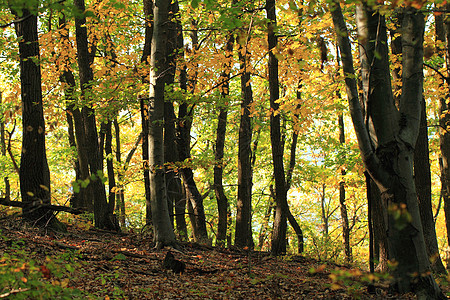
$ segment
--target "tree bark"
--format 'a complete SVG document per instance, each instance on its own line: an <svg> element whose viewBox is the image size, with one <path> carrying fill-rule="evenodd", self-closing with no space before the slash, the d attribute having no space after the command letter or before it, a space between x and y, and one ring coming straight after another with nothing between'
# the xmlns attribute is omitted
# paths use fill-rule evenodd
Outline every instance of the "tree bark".
<svg viewBox="0 0 450 300"><path fill-rule="evenodd" d="M86 103L81 110L81 114L83 120L87 158L89 166L89 170L90 174L89 183L92 187L92 192L94 207L94 223L97 228L112 230L117 229L112 215L108 207L106 196L105 187L102 180L103 174L103 163L99 145L96 122L95 111L90 103ZM86 23L86 18L83 16L76 16L75 21L77 52L77 57L79 69L80 83L82 95L85 101L89 102L90 85L93 79L93 71L91 67L91 57L92 53L89 52ZM81 12L85 13L85 5L84 0L74 0L75 7Z"/></svg>
<svg viewBox="0 0 450 300"><path fill-rule="evenodd" d="M168 210L164 166L163 126L164 122L164 99L165 81L164 74L167 70L166 59L167 59L166 46L168 35L168 11L170 0L156 0L153 5L154 21L152 41L151 46L149 108L148 112L150 125L149 132L149 156L150 178L150 190L152 213L152 217L154 229L154 239L156 243L158 250L166 245L176 245L175 237Z"/></svg>
<svg viewBox="0 0 450 300"><path fill-rule="evenodd" d="M167 186L168 202L172 225L174 224L174 207L180 206L180 202L184 201L183 197L181 176L175 167L175 163L179 161L178 149L176 139L176 119L173 100L169 99L165 101L164 112L164 148L166 168L166 182ZM165 77L167 86L173 91L173 87L175 80L175 72L180 49L178 43L178 36L181 32L180 26L178 18L179 14L179 8L178 1L173 1L170 6L169 19L169 39L167 43L168 71ZM183 240L187 240L187 231L184 213L178 210L176 214L177 226L177 233ZM183 213L179 217L178 213Z"/></svg>
<svg viewBox="0 0 450 300"><path fill-rule="evenodd" d="M66 56L64 70L60 79L64 84L64 92L66 103L66 117L68 125L69 139L69 144L77 149L77 157L74 163L76 185L89 178L89 167L87 158L85 137L84 132L83 122L80 109L75 106L74 92L76 91L76 84L74 75L70 68L70 62L69 57ZM80 188L78 193L73 194L70 201L71 206L75 208L83 208L89 212L93 212L93 203L92 188L90 185L85 188ZM61 32L61 39L63 43L70 44L69 39L69 30L64 14L59 19L59 28Z"/></svg>
<svg viewBox="0 0 450 300"><path fill-rule="evenodd" d="M6 157L7 153L7 148L5 136L5 120L4 116L0 116L0 145L1 155ZM9 201L10 199L10 183L7 174L5 174L3 179L5 185L5 189L4 193L2 190L1 194L5 199ZM0 106L2 103L2 93L0 90Z"/></svg>
<svg viewBox="0 0 450 300"><path fill-rule="evenodd" d="M387 56L386 29L383 16L366 8L367 13L358 25L367 26L369 34L360 36L360 43L366 46L366 53L372 56L376 52L379 58L368 60L372 63L368 67L369 73L363 73L369 83L365 87L367 105L366 125L358 98L351 49L347 30L340 6L337 2L333 2L331 9L334 25L337 33L339 47L341 51L350 110L363 161L368 172L380 190L384 202L388 209L387 226L390 259L396 262L397 266L393 272L394 278L393 286L401 293L415 292L419 298L434 299L446 299L429 272L430 266L426 250L413 175L413 151L418 135L422 94L422 76L424 16L412 7L405 8L402 30L403 57L402 80L402 96L398 113L395 107L392 94L385 91L391 91ZM370 37L372 32L376 33L375 40ZM410 274L420 275L415 277Z"/></svg>
<svg viewBox="0 0 450 300"><path fill-rule="evenodd" d="M238 52L240 64L242 101L241 102L241 112L238 143L238 191L235 234L235 246L240 247L249 247L253 245L251 227L251 212L252 206L251 201L252 181L251 154L252 128L250 112L250 106L253 101L251 82L251 75L249 69L249 55L247 51L248 38L241 31L238 36L238 41L239 47Z"/></svg>
<svg viewBox="0 0 450 300"><path fill-rule="evenodd" d="M350 263L352 260L352 254L350 242L350 229L348 217L347 208L345 201L346 201L345 188L345 182L343 178L339 185L339 197L341 216L342 228L344 243L344 251L346 259L346 262ZM339 141L342 146L346 145L345 144L345 132L343 114L339 114L338 118L339 128ZM346 176L346 170L342 168L341 173L342 177Z"/></svg>
<svg viewBox="0 0 450 300"><path fill-rule="evenodd" d="M144 97L139 97L141 116L141 122L143 135L142 148L143 172L145 193L146 205L146 225L151 225L152 223L151 201L150 196L150 184L149 161L149 143L148 139L150 126L148 114L148 99ZM141 63L146 66L149 66L149 61L151 49L151 44L153 33L153 4L152 0L143 0L143 4L145 20L145 39L143 51L141 59ZM142 83L148 83L148 76L142 76Z"/></svg>
<svg viewBox="0 0 450 300"><path fill-rule="evenodd" d="M223 65L223 70L219 80L221 85L221 100L225 103L220 103L216 133L215 149L214 182L214 189L217 202L218 210L217 246L224 246L227 238L227 227L229 212L229 204L223 186L223 168L225 167L223 159L224 157L224 149L226 137L226 131L228 111L229 91L229 83L232 64L232 53L234 45L234 36L230 31L225 47L225 62Z"/></svg>
<svg viewBox="0 0 450 300"><path fill-rule="evenodd" d="M188 210L194 234L194 238L197 242L209 244L209 242L206 226L206 220L203 203L203 199L197 187L192 169L188 166L184 166L181 170L186 199L190 204L192 211L189 211L189 204ZM192 126L192 121L195 104L190 105L185 101L179 104L178 114L177 135L177 142L179 154L179 161L188 162L191 160L190 147L190 134ZM189 80L189 85L186 66L184 64L180 71L180 86L182 90L190 93L194 92L197 79L197 72ZM195 21L193 21L193 29L191 32L191 36L193 47L193 51L198 51L198 39ZM184 43L181 35L179 32L179 49L184 49ZM192 69L196 70L195 65ZM181 32L181 27L179 27Z"/></svg>
<svg viewBox="0 0 450 300"><path fill-rule="evenodd" d="M128 165L119 168L118 175L118 182L117 187L115 192L116 200L116 209L118 217L119 224L122 228L126 228L126 220L125 222L126 217L125 204L124 187L123 183L124 179L124 174L128 166ZM120 129L119 124L116 117L113 122L115 131L116 149L116 160L120 166L122 161L121 158L121 146ZM142 132L139 137L139 140L141 140L143 136ZM133 149L137 149L137 145L135 143L135 147L131 150L134 153Z"/></svg>
<svg viewBox="0 0 450 300"><path fill-rule="evenodd" d="M447 242L450 246L450 166L450 106L447 101L449 94L449 90L447 90L445 96L440 97L439 102L439 133L441 157L441 161L440 165L441 171L441 191L443 199L447 233ZM447 47L445 52L438 47L438 55L443 58L445 57L447 68L447 77L450 73L450 49L447 48L450 46L450 20L442 15L436 15L436 37L438 42L444 42ZM441 82L439 86L444 86L445 82ZM444 8L450 8L447 4ZM450 264L447 264L447 270L450 266ZM448 85L448 76L446 82Z"/></svg>
<svg viewBox="0 0 450 300"><path fill-rule="evenodd" d="M288 212L287 195L283 158L283 149L281 139L281 135L279 105L278 101L279 97L278 64L278 60L275 56L274 52L277 46L277 37L275 32L277 24L276 21L276 13L275 0L266 0L266 7L267 17L269 21L267 30L268 32L268 46L269 50L268 71L269 93L271 114L270 115L270 132L273 164L275 185L275 204L276 202L274 225L272 237L271 254L276 256L286 252L287 210Z"/></svg>
<svg viewBox="0 0 450 300"><path fill-rule="evenodd" d="M427 248L427 253L431 263L432 270L436 273L445 274L446 270L440 257L432 208L432 201L430 161L429 153L428 138L427 116L425 99L422 99L421 104L422 108L419 132L414 154L414 176L419 204L419 208L425 241Z"/></svg>
<svg viewBox="0 0 450 300"><path fill-rule="evenodd" d="M40 58L37 25L38 22L37 15L32 14L29 10L24 9L19 21L15 23L15 29L19 42L20 68L21 93L22 111L22 124L23 128L21 160L19 172L20 190L23 203L27 205L23 207L23 214L25 219L40 225L46 225L51 221L56 227L59 223L51 210L44 208L33 209L32 204L36 202L49 205L51 203L50 178L50 173L47 160L45 141L45 124L43 110L41 80ZM12 12L19 18L15 11Z"/></svg>

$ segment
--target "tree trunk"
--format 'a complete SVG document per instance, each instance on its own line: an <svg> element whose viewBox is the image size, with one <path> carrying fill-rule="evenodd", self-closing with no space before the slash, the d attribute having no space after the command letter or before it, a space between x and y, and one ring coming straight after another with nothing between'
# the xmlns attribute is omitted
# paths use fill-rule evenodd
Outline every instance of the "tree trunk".
<svg viewBox="0 0 450 300"><path fill-rule="evenodd" d="M124 188L123 184L124 178L124 173L128 165L124 165L126 166L119 168L118 175L118 182L117 187L115 192L116 200L116 210L117 212L119 225L123 228L127 227L126 226L126 214L125 207ZM113 122L115 131L116 149L116 160L121 166L121 148L120 129L119 124L116 117ZM144 136L141 132L139 140ZM133 149L131 150L134 153Z"/></svg>
<svg viewBox="0 0 450 300"><path fill-rule="evenodd" d="M77 158L74 164L76 185L80 186L80 182L89 179L89 168L86 151L86 146L83 123L80 109L75 106L74 92L76 91L76 85L75 78L69 64L69 57L66 56L64 70L60 79L64 86L64 92L66 104L66 117L68 125L69 139L70 146L77 148ZM71 207L76 208L82 208L90 212L93 212L93 204L92 187L88 185L86 188L80 188L78 193L74 192L71 198L70 203ZM59 28L61 31L61 40L66 44L70 44L69 39L69 30L64 14L59 19ZM64 55L64 51L59 55Z"/></svg>
<svg viewBox="0 0 450 300"><path fill-rule="evenodd" d="M224 149L226 137L226 131L228 110L229 92L229 83L232 64L232 53L234 45L234 38L232 33L229 33L225 47L225 62L223 65L223 71L220 78L221 90L221 101L225 102L220 104L219 109L217 129L216 130L215 155L214 178L214 189L217 202L218 210L217 246L224 246L226 241L227 233L228 214L229 208L228 200L225 194L223 186L223 173L224 163L223 159L224 155Z"/></svg>
<svg viewBox="0 0 450 300"><path fill-rule="evenodd" d="M4 120L5 120L4 116L0 116L0 148L1 152L0 152L2 156L6 157L7 152L7 148L5 136L5 124ZM5 174L3 180L4 180L5 188L5 192L1 191L1 196L6 199L4 200L10 201L10 183L7 174ZM2 93L0 90L0 107L2 103Z"/></svg>
<svg viewBox="0 0 450 300"><path fill-rule="evenodd" d="M99 145L96 122L95 111L90 103L82 106L81 113L83 120L87 158L89 166L90 176L90 181L89 183L92 187L92 192L94 207L94 223L97 228L112 230L117 230L116 225L113 221L114 219L108 207L106 196L105 187L102 180L103 175L102 171L103 163L99 149ZM89 53L86 23L86 18L83 16L76 16L75 21L77 52L77 57L79 69L80 83L82 94L85 101L90 99L86 98L90 91L90 85L93 79L93 71L91 67L91 53ZM85 5L84 0L74 0L75 7L84 13L85 11Z"/></svg>
<svg viewBox="0 0 450 300"><path fill-rule="evenodd" d="M143 136L142 145L142 151L143 171L146 205L146 225L152 225L152 217L150 193L150 184L149 161L149 143L148 139L150 126L148 114L148 99L144 97L139 98L140 103L141 119ZM143 0L144 15L146 20L145 25L145 39L143 51L141 59L141 63L146 66L149 66L149 61L151 49L151 44L153 33L153 0ZM142 83L148 83L149 81L147 76L142 76Z"/></svg>
<svg viewBox="0 0 450 300"><path fill-rule="evenodd" d="M44 208L36 209L31 207L33 202L41 202L45 204L51 204L50 179L50 173L46 156L45 135L45 124L43 110L41 81L40 58L37 25L37 16L32 14L29 10L23 9L20 19L14 10L13 12L20 21L15 22L15 29L19 42L20 68L22 115L22 125L23 130L21 160L19 172L20 187L22 202L29 204L31 205L23 208L23 214L25 219L41 225L46 225L52 222L52 226L60 226L52 211Z"/></svg>
<svg viewBox="0 0 450 300"><path fill-rule="evenodd" d="M421 100L422 111L418 138L416 144L414 155L414 176L418 199L419 208L425 241L427 248L427 253L430 260L432 269L436 273L443 274L447 273L440 257L434 220L432 208L431 187L431 177L428 139L427 116L425 99Z"/></svg>
<svg viewBox="0 0 450 300"><path fill-rule="evenodd" d="M283 157L283 148L281 140L281 135L279 105L278 101L279 97L278 64L278 60L275 55L277 44L277 39L275 31L277 26L276 17L275 0L266 0L266 7L267 17L269 21L267 30L268 32L268 43L269 53L268 68L270 100L270 132L275 185L275 204L276 202L274 225L272 237L271 254L276 256L286 252L287 213L288 209Z"/></svg>
<svg viewBox="0 0 450 300"><path fill-rule="evenodd" d="M422 93L422 76L424 16L412 7L405 8L402 30L403 47L402 90L399 112L397 112L392 96L388 69L386 29L383 16L365 7L365 17L358 19L358 26L367 26L368 35L360 35L360 43L364 45L370 64L363 67L363 81L366 77L365 93L367 106L366 118L364 119L359 100L348 33L340 6L337 2L333 2L331 11L338 38L339 47L341 51L350 110L363 161L368 172L381 191L382 199L388 209L387 226L390 259L398 264L393 272L394 278L393 286L401 293L415 292L419 298L430 299L446 299L429 272L430 266L426 250L413 175L414 146L418 136ZM419 276L410 276L415 273Z"/></svg>
<svg viewBox="0 0 450 300"><path fill-rule="evenodd" d="M115 227L114 230L120 231L119 221L114 213L116 201L116 192L117 188L113 163L112 152L112 122L108 121L107 123L103 123L102 126L105 130L105 145L104 150L107 158L106 161L107 168L108 186L109 190L108 199L108 215L112 218L111 220Z"/></svg>
<svg viewBox="0 0 450 300"><path fill-rule="evenodd" d="M197 242L210 244L210 242L208 238L206 226L206 220L203 203L203 199L196 185L193 172L190 167L184 166L181 171L186 198L190 203L192 210L190 213L190 217L194 233L194 238ZM192 125L192 121L194 109L194 105L189 106L186 102L179 103L177 133L177 142L180 161L188 161L191 159L190 148L190 134ZM197 79L196 74L190 78L188 86L188 79L186 67L185 65L181 67L180 74L180 85L181 89L192 94L194 92ZM193 24L194 28L191 32L191 37L194 51L198 50L198 39L195 21ZM184 45L181 33L179 33L179 49L184 49ZM181 32L181 27L179 27L180 31ZM196 69L194 65L194 70Z"/></svg>
<svg viewBox="0 0 450 300"><path fill-rule="evenodd" d="M347 207L345 201L346 201L345 188L345 182L343 178L339 185L339 195L342 227L344 243L344 251L346 259L346 262L350 263L352 260L352 255L350 241L350 230L348 218ZM339 114L338 120L339 126L339 141L342 146L346 145L345 144L345 134L343 114ZM342 169L341 172L342 178L346 175L345 169Z"/></svg>
<svg viewBox="0 0 450 300"><path fill-rule="evenodd" d="M149 120L150 124L149 133L149 156L150 178L150 189L152 212L152 217L154 229L154 239L156 243L156 247L160 249L166 245L176 245L175 237L171 223L168 209L164 168L163 124L164 124L164 100L165 81L164 74L168 67L165 63L167 56L166 49L166 45L168 37L168 10L170 1L166 0L156 0L153 5L154 21L152 41L151 46L149 108Z"/></svg>
<svg viewBox="0 0 450 300"><path fill-rule="evenodd" d="M166 182L167 186L168 202L172 225L174 224L174 207L179 206L183 198L182 185L179 172L175 169L175 163L179 161L179 157L176 139L176 119L173 100L169 99L165 101L164 112L164 148L166 167ZM169 69L165 77L167 86L173 91L173 87L175 80L175 72L179 55L178 35L181 31L178 18L179 14L179 10L178 1L175 1L170 4L169 39L167 45L167 50L168 59L167 64ZM183 211L181 216L176 215L178 235L183 239L187 238L186 224Z"/></svg>
<svg viewBox="0 0 450 300"><path fill-rule="evenodd" d="M450 124L450 106L448 103L449 90L447 90L446 95L439 99L439 133L441 157L441 161L440 165L441 169L441 191L444 203L444 210L446 222L447 236L447 242L450 246L450 130L449 132ZM438 41L443 42L447 45L444 56L444 50L438 48L437 52L439 56L446 59L447 71L447 77L450 73L450 67L449 63L450 59L450 49L447 48L450 46L450 20L442 15L436 15L436 37ZM439 86L444 86L445 82L441 82ZM450 6L446 4L445 8L450 8ZM447 269L450 268L450 264L447 264ZM448 85L448 76L446 82Z"/></svg>
<svg viewBox="0 0 450 300"><path fill-rule="evenodd" d="M236 221L235 236L235 246L240 247L250 246L254 243L252 241L251 222L251 203L252 179L251 156L252 126L251 122L252 118L250 115L250 106L253 100L252 90L250 81L251 77L248 64L249 56L247 50L248 38L240 31L238 38L239 49L238 50L240 65L242 102L241 103L241 113L238 143L238 191Z"/></svg>

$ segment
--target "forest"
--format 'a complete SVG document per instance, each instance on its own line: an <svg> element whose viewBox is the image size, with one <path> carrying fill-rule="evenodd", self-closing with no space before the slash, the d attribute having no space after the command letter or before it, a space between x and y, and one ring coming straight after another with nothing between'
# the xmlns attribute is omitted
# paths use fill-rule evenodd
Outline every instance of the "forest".
<svg viewBox="0 0 450 300"><path fill-rule="evenodd" d="M113 298L118 299L344 299L396 296L408 299L445 299L449 295L450 215L450 5L444 0L364 0L253 0L0 0L0 253L0 298L35 299ZM128 279L141 282L131 286Z"/></svg>

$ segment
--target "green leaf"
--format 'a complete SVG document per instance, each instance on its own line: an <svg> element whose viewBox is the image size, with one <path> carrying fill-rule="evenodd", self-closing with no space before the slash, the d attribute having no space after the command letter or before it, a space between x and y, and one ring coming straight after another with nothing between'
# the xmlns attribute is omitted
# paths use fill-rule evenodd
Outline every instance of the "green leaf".
<svg viewBox="0 0 450 300"><path fill-rule="evenodd" d="M194 8L194 9L198 7L200 0L192 0L191 3L192 8Z"/></svg>

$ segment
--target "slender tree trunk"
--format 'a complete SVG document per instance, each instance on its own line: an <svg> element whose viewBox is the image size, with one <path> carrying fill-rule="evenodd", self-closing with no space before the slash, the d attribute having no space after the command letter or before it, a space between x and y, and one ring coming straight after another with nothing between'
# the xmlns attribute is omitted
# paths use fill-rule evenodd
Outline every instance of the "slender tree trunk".
<svg viewBox="0 0 450 300"><path fill-rule="evenodd" d="M81 110L83 121L88 163L90 174L90 185L92 185L94 209L94 223L97 228L113 230L117 229L113 221L113 217L108 207L106 196L105 187L102 181L102 172L103 162L101 159L97 130L95 112L91 104L85 104ZM91 59L88 46L86 19L84 16L77 16L75 20L77 55L79 69L80 83L83 98L86 101L91 89L90 85L93 79L93 71L91 67ZM74 0L75 7L84 13L85 11L85 5L84 0Z"/></svg>
<svg viewBox="0 0 450 300"><path fill-rule="evenodd" d="M68 125L69 139L69 144L77 149L77 158L74 164L77 186L79 181L83 181L89 179L89 168L86 150L86 146L83 123L80 109L75 106L74 92L76 91L76 84L74 75L70 68L70 60L68 56L64 59L65 64L63 73L60 79L64 84L64 91L66 103L66 117ZM71 207L78 208L83 208L90 212L93 212L93 205L92 186L88 186L85 188L80 188L78 193L73 194L70 201ZM69 39L69 31L64 14L59 19L59 25L61 33L61 40L66 44L70 44ZM63 55L64 51L59 54Z"/></svg>
<svg viewBox="0 0 450 300"><path fill-rule="evenodd" d="M194 238L197 242L210 244L206 227L206 220L203 203L203 199L196 185L193 172L190 167L183 167L181 171L186 198L190 203L192 211L188 211L190 216L194 234ZM189 106L187 102L181 102L179 106L178 114L177 139L179 155L179 160L182 161L190 160L191 156L190 151L190 134L192 125L192 121L194 109L194 105ZM189 86L186 66L182 66L180 72L180 85L181 89L192 94L194 92L197 79L197 74L195 73L189 81ZM198 50L198 39L195 22L193 22L193 29L191 32L191 37L194 51ZM179 49L184 49L184 45L181 34L179 34Z"/></svg>
<svg viewBox="0 0 450 300"><path fill-rule="evenodd" d="M6 157L7 153L7 148L5 136L5 120L4 116L0 116L0 145L1 155L5 157ZM10 201L10 183L7 174L5 174L3 179L4 181L5 187L5 191L1 193L2 197L6 199L4 200ZM2 103L2 93L0 90L0 106Z"/></svg>
<svg viewBox="0 0 450 300"><path fill-rule="evenodd" d="M113 163L112 152L112 122L108 121L107 123L102 123L102 126L105 131L105 141L104 150L107 158L106 161L107 168L108 186L109 190L108 199L108 214L111 218L111 222L114 224L115 230L120 231L119 221L114 213L116 200L116 192L117 188Z"/></svg>
<svg viewBox="0 0 450 300"><path fill-rule="evenodd" d="M228 200L225 194L223 186L224 151L226 132L228 110L229 92L229 83L232 64L232 53L234 45L234 38L231 32L229 33L225 47L225 62L223 65L223 71L220 78L221 88L221 94L223 103L220 104L218 118L218 123L216 133L215 152L214 181L214 189L218 207L218 218L217 241L217 245L224 246L226 241L227 233L228 213L229 209Z"/></svg>
<svg viewBox="0 0 450 300"><path fill-rule="evenodd" d="M350 241L350 230L348 218L347 207L345 201L346 201L345 188L345 182L343 178L339 185L339 195L341 215L342 229L343 233L344 245L344 251L347 263L348 262L349 264L352 260L352 255ZM341 145L345 145L345 134L343 114L339 114L338 120L339 126L339 141ZM342 169L341 172L342 178L346 175L345 169Z"/></svg>
<svg viewBox="0 0 450 300"><path fill-rule="evenodd" d="M238 152L238 191L236 219L235 238L235 246L240 247L250 246L254 243L252 242L251 221L251 211L252 207L251 202L252 197L251 193L252 189L251 147L252 137L252 128L250 112L250 107L253 100L252 90L250 81L251 77L249 67L249 54L247 53L248 39L251 37L247 37L240 31L238 38L239 49L238 50L240 64L242 101L241 102L241 114L239 131Z"/></svg>
<svg viewBox="0 0 450 300"><path fill-rule="evenodd" d="M63 74L61 75L60 80L64 85L64 95L66 103L66 118L68 126L69 146L74 149L77 149L77 144L75 136L74 117L74 96L73 94L76 88L75 78L72 72L69 67L69 60L66 56ZM69 30L66 21L65 15L61 14L59 18L59 31L61 35L61 41L68 43L69 35ZM70 200L71 207L80 207L86 197L85 193L85 189L84 189L78 193L73 193ZM73 160L73 164L75 172L75 180L78 181L82 179L80 161L77 156Z"/></svg>
<svg viewBox="0 0 450 300"><path fill-rule="evenodd" d="M447 101L450 93L447 89L446 95L439 98L439 135L440 141L441 161L440 165L441 169L441 191L443 199L447 233L447 242L450 246L450 131L447 129L450 128L450 106ZM450 20L442 15L436 15L436 37L438 42L443 42L447 46L445 51L439 48L437 52L441 59L445 57L447 68L447 77L450 73L450 49L447 48L450 46ZM444 86L445 82L441 82L439 86ZM450 264L447 264L447 269L450 269ZM450 8L447 4L444 8ZM448 85L448 76L446 82Z"/></svg>
<svg viewBox="0 0 450 300"><path fill-rule="evenodd" d="M383 16L366 8L364 18L358 20L358 26L367 26L368 35L360 35L360 44L365 45L366 53L374 58L376 52L379 59L370 59L369 73L362 73L369 84L365 86L367 106L367 114L364 120L358 97L349 38L342 12L338 3L334 2L331 7L331 11L338 38L339 47L341 51L350 110L363 161L368 172L381 191L382 199L388 209L387 226L390 259L398 263L394 271L394 286L400 293L415 292L420 299L446 299L429 272L430 266L426 250L413 175L413 150L418 136L422 93L422 77L424 18L422 14L410 7L405 9L402 27L403 50L402 61L402 96L398 115L391 95L385 91L391 91L388 66L386 29ZM418 274L415 278L412 274Z"/></svg>
<svg viewBox="0 0 450 300"><path fill-rule="evenodd" d="M268 36L269 58L268 64L269 78L270 104L271 115L270 116L270 132L275 183L275 204L276 202L275 212L274 227L272 237L271 251L272 255L279 255L286 252L287 213L288 209L283 157L283 149L281 141L281 135L279 105L278 101L279 97L278 64L278 60L275 56L274 52L277 46L277 39L275 31L277 26L276 19L275 0L267 0L266 3L267 18L269 19L268 26Z"/></svg>
<svg viewBox="0 0 450 300"><path fill-rule="evenodd" d="M182 185L179 172L175 168L175 163L179 161L179 157L176 139L176 119L173 100L169 99L165 101L164 112L164 148L166 167L166 179L169 209L171 217L172 224L174 224L174 218L173 214L175 206L179 205L180 201L183 201ZM172 90L175 80L175 72L177 64L177 59L179 55L178 35L181 31L179 28L179 20L178 22L179 10L178 1L173 1L170 6L169 23L169 39L167 44L168 64L168 71L165 77L167 86ZM187 239L187 235L184 214L181 217L177 214L177 226L178 235L183 239ZM178 221L182 221L179 225Z"/></svg>
<svg viewBox="0 0 450 300"><path fill-rule="evenodd" d="M416 144L414 155L414 176L419 203L419 207L428 257L430 258L432 270L436 273L444 274L447 273L440 257L432 208L431 189L431 179L430 162L428 140L427 118L425 98L421 102L422 109L420 125L418 138Z"/></svg>
<svg viewBox="0 0 450 300"><path fill-rule="evenodd" d="M166 45L168 37L168 12L170 1L166 0L156 0L153 5L154 21L154 26L151 47L150 74L150 86L149 120L150 124L149 133L149 156L150 178L150 189L152 212L152 217L154 229L154 238L158 250L166 245L176 245L175 237L170 219L167 202L167 195L164 170L163 128L164 118L164 99L165 81L164 74L168 67L165 63L167 56L166 49Z"/></svg>
<svg viewBox="0 0 450 300"><path fill-rule="evenodd" d="M260 231L258 240L258 244L260 251L262 251L266 239L267 231L272 213L273 208L275 205L274 198L275 200L275 195L272 183L269 187L270 191L270 195L269 195L267 211L266 211Z"/></svg>
<svg viewBox="0 0 450 300"><path fill-rule="evenodd" d="M21 196L23 202L30 205L23 208L23 214L25 219L41 225L46 225L51 222L53 226L60 226L52 211L43 208L37 209L32 207L33 202L40 202L50 204L51 200L50 183L50 173L46 156L45 135L45 124L43 110L41 80L41 73L39 61L40 57L39 49L37 25L38 21L37 16L24 8L20 17L13 10L13 12L19 20L15 24L15 29L19 42L20 68L21 92L22 114L22 129L23 127L21 160L19 174Z"/></svg>
<svg viewBox="0 0 450 300"><path fill-rule="evenodd" d="M150 193L150 184L149 161L149 143L148 139L150 126L148 114L148 99L144 97L139 98L140 103L141 119L143 136L142 147L143 172L146 204L146 225L152 225L152 217ZM145 38L144 47L141 59L141 63L148 67L149 61L151 49L151 44L153 33L153 0L143 0L144 15L146 20L145 27ZM148 76L142 76L142 83L149 83Z"/></svg>
<svg viewBox="0 0 450 300"><path fill-rule="evenodd" d="M118 216L119 225L123 228L127 227L126 226L126 215L125 206L124 187L123 183L124 179L124 172L126 171L127 165L123 167L119 168L118 175L118 182L117 187L115 192L116 198L116 203L117 207L116 209ZM116 160L120 166L122 161L121 158L121 146L120 129L119 124L116 117L113 122L115 131L116 149ZM143 135L141 132L140 139L142 139Z"/></svg>

